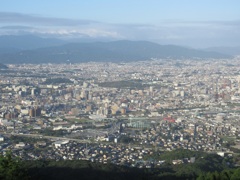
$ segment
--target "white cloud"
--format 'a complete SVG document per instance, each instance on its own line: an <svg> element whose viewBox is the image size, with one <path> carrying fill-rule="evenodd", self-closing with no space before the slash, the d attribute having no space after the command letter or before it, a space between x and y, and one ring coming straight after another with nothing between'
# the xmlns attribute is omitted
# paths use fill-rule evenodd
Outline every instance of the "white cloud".
<svg viewBox="0 0 240 180"><path fill-rule="evenodd" d="M90 20L79 20L43 17L34 15L30 15L15 13L0 13L0 31L0 35L9 34L25 34L30 33L45 36L68 38L78 38L82 37L97 38L121 39L138 40L147 40L157 42L161 44L172 44L188 46L201 47L228 45L240 45L240 33L239 29L240 25L240 21L203 21L193 22L176 20L157 22L155 25L151 24L114 24L98 22Z"/></svg>
<svg viewBox="0 0 240 180"><path fill-rule="evenodd" d="M93 23L97 23L97 21L87 20L68 19L62 18L43 17L43 16L32 15L19 13L5 12L0 12L0 22L2 23L13 24L17 23L17 24L21 23L22 24L32 25L49 26L64 26L62 25L68 26L72 26L87 25Z"/></svg>

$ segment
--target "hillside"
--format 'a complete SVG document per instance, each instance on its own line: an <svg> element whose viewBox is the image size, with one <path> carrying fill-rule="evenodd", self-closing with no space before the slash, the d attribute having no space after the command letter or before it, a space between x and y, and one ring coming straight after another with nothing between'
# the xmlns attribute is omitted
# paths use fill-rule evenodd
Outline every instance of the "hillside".
<svg viewBox="0 0 240 180"><path fill-rule="evenodd" d="M9 68L5 65L1 63L0 64L0 69L7 69Z"/></svg>
<svg viewBox="0 0 240 180"><path fill-rule="evenodd" d="M5 52L2 50L6 50L8 52L15 52L21 50L33 49L46 47L62 45L66 43L65 42L61 40L52 38L42 38L37 36L29 35L7 35L3 36L0 36L0 53L1 53Z"/></svg>
<svg viewBox="0 0 240 180"><path fill-rule="evenodd" d="M171 45L160 45L155 43L144 41L114 41L112 42L105 42L83 43L75 43L67 44L60 46L41 48L30 50L26 50L18 52L12 53L0 54L0 62L5 63L64 63L68 60L73 63L76 63L92 61L96 61L117 62L122 61L126 62L130 61L147 60L154 58L170 58L174 59L193 58L231 58L231 56L219 53L213 52L209 52L177 46Z"/></svg>
<svg viewBox="0 0 240 180"><path fill-rule="evenodd" d="M237 47L214 47L203 49L206 51L211 51L218 52L231 55L236 56L236 55L240 55L240 46L235 46Z"/></svg>
<svg viewBox="0 0 240 180"><path fill-rule="evenodd" d="M155 168L135 168L112 164L105 164L81 160L48 160L44 159L40 160L24 161L13 157L10 152L7 152L5 156L0 155L0 179L66 179L71 180L80 179L86 179L90 180L95 179L120 179L128 180L141 179L180 179L178 180L187 179L227 179L236 179L240 174L240 169L232 168L227 165L226 157L224 158L215 154L208 154L201 152L197 152L186 150L176 150L174 151L164 153L164 158L166 158L166 162ZM194 163L188 163L186 162L182 164L174 165L170 162L174 158L183 158L190 157L195 154L196 160Z"/></svg>

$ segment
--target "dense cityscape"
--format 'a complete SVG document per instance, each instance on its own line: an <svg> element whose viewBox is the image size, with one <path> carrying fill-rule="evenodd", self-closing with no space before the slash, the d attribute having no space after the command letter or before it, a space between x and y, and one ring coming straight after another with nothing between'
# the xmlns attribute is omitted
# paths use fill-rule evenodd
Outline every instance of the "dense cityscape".
<svg viewBox="0 0 240 180"><path fill-rule="evenodd" d="M56 160L84 160L106 164L111 163L128 167L153 168L162 166L165 162L161 157L161 152L182 149L209 153L231 158L239 150L240 126L239 120L240 114L240 91L239 56L231 60L225 59L191 60L152 59L148 61L143 61L123 63L97 62L92 62L76 64L68 61L64 64L8 64L8 69L0 69L1 110L0 126L1 130L0 146L2 154L10 149L14 156L18 156L25 160L51 159ZM172 159L171 164L194 163L195 157L185 159ZM159 158L152 158L156 153ZM234 165L239 163L235 160Z"/></svg>
<svg viewBox="0 0 240 180"><path fill-rule="evenodd" d="M148 1L144 0L120 1L103 0L79 1L74 0L44 1L1 1L0 12L0 180L155 180L240 180L240 19L240 0L225 1L209 0L193 1Z"/></svg>

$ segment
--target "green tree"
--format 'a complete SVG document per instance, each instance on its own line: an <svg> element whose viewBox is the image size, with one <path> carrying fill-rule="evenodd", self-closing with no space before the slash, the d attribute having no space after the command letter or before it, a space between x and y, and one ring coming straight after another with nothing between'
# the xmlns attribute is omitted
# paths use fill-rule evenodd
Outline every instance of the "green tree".
<svg viewBox="0 0 240 180"><path fill-rule="evenodd" d="M11 153L9 152L8 151L4 157L4 155L0 155L0 179L5 180L15 180L22 179L20 180L28 179L27 172L22 167L21 161L17 158L13 158Z"/></svg>
<svg viewBox="0 0 240 180"><path fill-rule="evenodd" d="M221 172L220 175L222 180L230 180L231 174L232 174L229 170L225 170Z"/></svg>
<svg viewBox="0 0 240 180"><path fill-rule="evenodd" d="M240 168L238 169L236 169L232 175L231 178L231 180L239 180L240 178Z"/></svg>
<svg viewBox="0 0 240 180"><path fill-rule="evenodd" d="M129 143L133 142L133 139L132 138L125 135L124 135L120 137L119 142L124 143Z"/></svg>
<svg viewBox="0 0 240 180"><path fill-rule="evenodd" d="M204 174L200 174L197 179L198 180L205 180L205 178Z"/></svg>

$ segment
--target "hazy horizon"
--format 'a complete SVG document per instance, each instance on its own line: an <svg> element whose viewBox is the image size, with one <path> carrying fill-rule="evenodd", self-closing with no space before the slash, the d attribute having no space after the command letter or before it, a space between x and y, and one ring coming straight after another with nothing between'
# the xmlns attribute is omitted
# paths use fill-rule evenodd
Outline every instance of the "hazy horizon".
<svg viewBox="0 0 240 180"><path fill-rule="evenodd" d="M240 46L240 12L237 7L240 7L240 1L235 0L231 1L218 1L214 0L210 2L206 0L199 2L195 2L188 0L178 1L174 0L166 1L159 1L133 0L129 2L125 0L121 1L114 1L106 0L100 1L94 0L81 2L77 2L73 0L66 1L62 0L56 1L29 1L31 0L20 1L14 0L10 2L6 1L1 3L0 12L0 35L24 35L29 34L38 36L73 40L78 38L96 40L136 40L134 41L142 40L154 42L161 44L171 44L196 48L203 48L225 46Z"/></svg>

